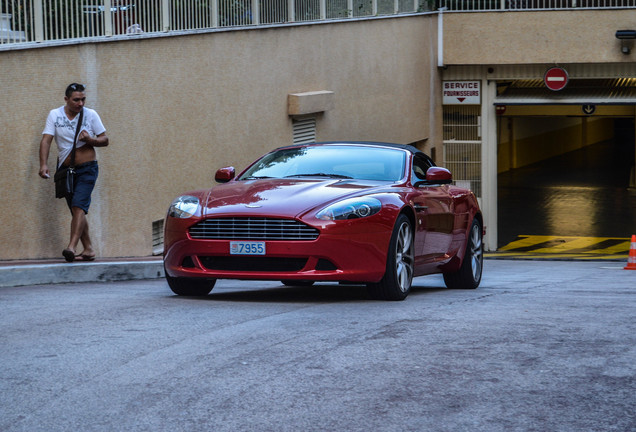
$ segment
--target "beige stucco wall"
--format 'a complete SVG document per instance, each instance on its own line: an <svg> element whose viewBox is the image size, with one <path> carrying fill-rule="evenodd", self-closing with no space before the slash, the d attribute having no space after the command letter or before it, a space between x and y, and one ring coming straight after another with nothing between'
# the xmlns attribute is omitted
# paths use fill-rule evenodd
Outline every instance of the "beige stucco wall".
<svg viewBox="0 0 636 432"><path fill-rule="evenodd" d="M183 191L211 186L215 169L229 164L241 168L265 151L292 142L292 122L287 113L287 94L323 90L334 91L333 108L318 117L317 140L384 140L407 144L429 138L427 144L440 142L440 98L436 59L437 16L431 14L407 17L292 27L247 30L0 52L0 81L3 112L0 116L0 148L2 152L0 183L4 210L0 215L0 260L59 257L68 240L70 217L63 201L53 199L53 182L38 178L38 148L47 111L63 104L63 89L72 81L87 83L87 106L98 110L106 127L111 146L98 150L100 174L88 219L100 257L146 256L152 254L152 222L163 218L172 199ZM56 151L52 151L49 163L54 164Z"/></svg>
<svg viewBox="0 0 636 432"><path fill-rule="evenodd" d="M601 63L634 62L636 58L636 46L632 46L632 52L629 56L621 53L619 40L614 37L617 29L636 29L636 9L606 10L585 10L502 12L443 13L443 61L445 65L475 65L557 63Z"/></svg>

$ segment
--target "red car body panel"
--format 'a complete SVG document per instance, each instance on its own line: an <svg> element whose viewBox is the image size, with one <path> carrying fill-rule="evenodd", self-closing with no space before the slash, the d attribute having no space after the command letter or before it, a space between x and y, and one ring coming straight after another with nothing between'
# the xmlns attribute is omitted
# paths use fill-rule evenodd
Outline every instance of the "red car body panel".
<svg viewBox="0 0 636 432"><path fill-rule="evenodd" d="M167 216L164 237L164 263L166 274L173 277L225 279L342 281L372 283L380 281L386 271L388 247L397 217L402 212L412 220L415 230L415 276L432 273L458 270L462 262L468 234L473 218L480 216L476 197L469 191L448 184L413 186L409 165L413 156L409 154L408 169L401 181L392 183L349 179L309 179L305 178L281 179L233 180L208 190L191 191L186 194L197 197L201 203L195 215L184 219ZM252 258L230 257L230 239L194 239L189 232L190 228L203 220L213 218L241 218L252 217L296 220L319 231L315 240L266 240L266 258L273 263L277 260L300 260L300 268L281 270L258 267L254 269L234 263L243 259L248 264ZM378 214L362 218L343 220L321 220L316 217L316 213L330 204L352 197L371 196L383 204ZM214 268L217 261L229 264L227 268Z"/></svg>

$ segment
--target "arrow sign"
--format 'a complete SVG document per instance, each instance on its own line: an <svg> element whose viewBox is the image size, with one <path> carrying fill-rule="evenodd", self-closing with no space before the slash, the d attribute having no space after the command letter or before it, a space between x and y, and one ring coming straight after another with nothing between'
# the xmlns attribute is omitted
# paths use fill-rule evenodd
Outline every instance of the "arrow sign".
<svg viewBox="0 0 636 432"><path fill-rule="evenodd" d="M566 87L569 80L569 77L567 72L564 68L554 67L547 70L544 76L544 82L547 88L554 91L559 91Z"/></svg>
<svg viewBox="0 0 636 432"><path fill-rule="evenodd" d="M591 104L587 104L582 106L582 110L584 114L589 115L595 114L594 113L596 109L596 106Z"/></svg>

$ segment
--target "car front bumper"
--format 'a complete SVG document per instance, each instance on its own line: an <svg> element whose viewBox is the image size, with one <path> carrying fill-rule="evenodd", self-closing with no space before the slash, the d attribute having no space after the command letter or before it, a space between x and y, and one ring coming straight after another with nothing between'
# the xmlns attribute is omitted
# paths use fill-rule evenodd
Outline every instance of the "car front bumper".
<svg viewBox="0 0 636 432"><path fill-rule="evenodd" d="M171 277L223 279L282 280L340 281L353 282L377 282L383 277L386 267L386 255L391 235L391 229L383 225L377 225L371 230L331 230L340 231L334 234L323 232L314 241L265 241L266 255L230 255L230 240L198 240L190 238L184 229L166 230L166 237L168 241L164 255L164 263L166 274Z"/></svg>

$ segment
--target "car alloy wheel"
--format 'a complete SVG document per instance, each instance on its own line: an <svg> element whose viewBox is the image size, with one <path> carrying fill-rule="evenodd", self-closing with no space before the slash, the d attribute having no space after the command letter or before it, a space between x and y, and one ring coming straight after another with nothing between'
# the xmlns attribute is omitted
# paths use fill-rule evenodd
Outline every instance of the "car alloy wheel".
<svg viewBox="0 0 636 432"><path fill-rule="evenodd" d="M395 261L397 280L396 279L397 285L401 292L406 293L410 290L413 276L413 265L414 261L413 244L413 237L410 224L406 221L403 221L399 228L396 248Z"/></svg>
<svg viewBox="0 0 636 432"><path fill-rule="evenodd" d="M472 223L467 239L465 255L461 266L458 271L443 274L444 280L447 287L453 289L474 289L478 287L481 280L483 268L483 240L481 223L475 218Z"/></svg>
<svg viewBox="0 0 636 432"><path fill-rule="evenodd" d="M371 295L375 298L386 300L404 300L409 294L412 282L414 270L414 249L413 242L414 238L412 224L408 217L403 214L398 216L391 238L388 251L386 273L380 282L376 284L369 284L369 290Z"/></svg>
<svg viewBox="0 0 636 432"><path fill-rule="evenodd" d="M483 265L483 244L481 231L481 227L477 224L474 223L471 230L470 237L469 248L470 246L470 259L473 281L479 282L481 278Z"/></svg>

